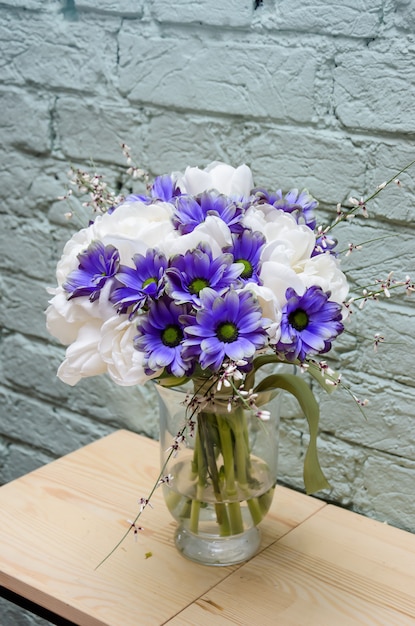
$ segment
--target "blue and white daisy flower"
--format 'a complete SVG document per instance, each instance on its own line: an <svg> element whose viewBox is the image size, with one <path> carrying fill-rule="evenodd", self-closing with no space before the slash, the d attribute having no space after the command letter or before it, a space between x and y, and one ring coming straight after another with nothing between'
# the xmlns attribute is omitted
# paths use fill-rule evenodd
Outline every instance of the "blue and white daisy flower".
<svg viewBox="0 0 415 626"><path fill-rule="evenodd" d="M168 279L168 287L169 295L178 303L190 302L196 305L201 304L199 295L202 289L209 287L215 290L218 294L222 294L231 286L238 286L238 278L242 271L242 267L238 264L233 262L232 254L223 254L214 259L210 247L206 244L201 243L196 249L188 251L184 254L174 256L170 262L170 266L166 272Z"/></svg>
<svg viewBox="0 0 415 626"><path fill-rule="evenodd" d="M101 241L93 241L86 250L77 255L79 266L67 276L66 282L63 285L63 289L68 293L68 299L81 296L88 296L93 303L99 296L101 291L108 279L112 278L116 273L118 269L120 259L118 250L112 245L105 246Z"/></svg>
<svg viewBox="0 0 415 626"><path fill-rule="evenodd" d="M243 228L241 221L243 210L241 206L226 196L213 191L207 191L195 197L187 195L179 196L175 203L176 207L173 218L173 225L179 231L180 235L187 234L191 232L199 225L205 221L208 216L214 216L219 218L226 223L231 232L241 232Z"/></svg>
<svg viewBox="0 0 415 626"><path fill-rule="evenodd" d="M298 359L302 362L309 356L328 352L331 348L331 343L344 329L342 321L342 308L340 304L329 300L330 292L324 292L319 286L313 286L305 290L304 295L300 295L291 287L286 290L287 303L283 308L280 328L281 332L279 341L276 346L277 353L282 352L287 359L292 361Z"/></svg>
<svg viewBox="0 0 415 626"><path fill-rule="evenodd" d="M244 229L241 234L232 236L232 245L228 247L224 248L224 252L230 252L233 256L235 263L243 264L243 269L241 273L241 279L245 282L251 282L260 283L259 275L260 271L261 252L266 242L264 235L257 231L252 231L248 229Z"/></svg>
<svg viewBox="0 0 415 626"><path fill-rule="evenodd" d="M152 248L147 250L146 255L138 254L133 256L134 267L121 265L116 277L115 287L111 294L111 302L115 304L119 313L126 313L131 306L131 315L139 309L144 307L150 299L157 299L161 295L164 288L164 274L168 264L166 256L155 249Z"/></svg>
<svg viewBox="0 0 415 626"><path fill-rule="evenodd" d="M166 296L152 302L147 313L139 317L139 322L137 327L139 334L135 339L135 347L144 353L144 368L147 375L151 375L163 369L171 375L179 377L191 374L191 364L183 358L183 346L184 332L183 325L180 319L187 311L184 305L179 305Z"/></svg>
<svg viewBox="0 0 415 626"><path fill-rule="evenodd" d="M203 370L209 368L213 371L218 371L226 359L236 362L243 361L248 362L252 360L256 351L266 346L267 338L262 310L251 293L247 291L239 292L231 290L221 297L214 290L207 288L200 293L201 307L195 314L184 317L186 354L199 361Z"/></svg>

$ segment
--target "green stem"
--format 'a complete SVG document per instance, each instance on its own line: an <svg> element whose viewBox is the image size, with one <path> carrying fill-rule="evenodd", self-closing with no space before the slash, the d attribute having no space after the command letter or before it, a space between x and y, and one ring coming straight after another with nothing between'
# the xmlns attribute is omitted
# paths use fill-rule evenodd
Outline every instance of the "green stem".
<svg viewBox="0 0 415 626"><path fill-rule="evenodd" d="M226 506L226 504L222 503L215 503L215 509L216 515L219 528L220 536L229 536L232 534L230 520L229 522L228 512Z"/></svg>
<svg viewBox="0 0 415 626"><path fill-rule="evenodd" d="M201 447L201 443L199 430L197 428L195 439L195 446L192 464L192 472L194 476L197 476L196 499L192 498L190 516L190 530L196 534L198 531L200 510L203 497L203 491L206 484L206 476L207 472L205 463L204 462L204 456Z"/></svg>
<svg viewBox="0 0 415 626"><path fill-rule="evenodd" d="M249 440L246 417L242 408L235 410L234 421L235 447L235 463L238 483L243 490L247 492L249 480L250 458Z"/></svg>
<svg viewBox="0 0 415 626"><path fill-rule="evenodd" d="M191 504L190 521L190 531L197 533L200 525L200 513L205 499L203 494L207 484L211 484L216 502L214 504L220 536L228 536L241 533L245 530L240 498L245 499L254 524L258 524L263 518L269 507L273 489L259 497L250 498L250 491L255 484L255 478L252 474L248 428L246 417L243 407L239 407L227 415L225 405L218 412L202 411L199 415L192 466L193 478L197 478L195 501Z"/></svg>
<svg viewBox="0 0 415 626"><path fill-rule="evenodd" d="M235 481L235 466L237 462L234 456L234 452L237 448L236 439L234 444L232 436L232 430L228 419L217 414L217 421L221 445L221 449L223 461L224 475L224 496L228 503L228 508L230 521L231 533L236 534L243 532L244 528L240 503L237 499L238 495L237 488Z"/></svg>
<svg viewBox="0 0 415 626"><path fill-rule="evenodd" d="M203 457L203 461L206 469L206 474L210 477L216 500L215 507L217 522L222 536L226 536L231 534L231 527L226 506L223 502L223 498L220 485L220 478L217 465L214 447L214 443L216 438L215 433L216 418L215 414L204 412L200 412L198 419L198 430L200 446L199 449L199 457ZM199 477L202 475L199 470Z"/></svg>
<svg viewBox="0 0 415 626"><path fill-rule="evenodd" d="M221 445L221 450L223 459L224 481L225 486L224 493L226 501L234 499L237 494L237 491L235 483L235 474L234 451L232 437L232 433L228 421L220 415L217 415L217 422Z"/></svg>
<svg viewBox="0 0 415 626"><path fill-rule="evenodd" d="M247 504L253 521L255 525L258 525L262 520L264 516L264 512L263 512L259 503L259 499L257 498L250 498L248 499L247 500Z"/></svg>
<svg viewBox="0 0 415 626"><path fill-rule="evenodd" d="M212 422L216 419L214 414L209 414L205 412L201 412L198 418L198 427L202 452L205 459L208 474L211 479L214 492L217 500L221 501L222 499L219 480L219 475L216 462L216 458L214 448L214 434L212 426Z"/></svg>
<svg viewBox="0 0 415 626"><path fill-rule="evenodd" d="M257 498L258 503L261 511L261 519L267 514L272 502L275 488L275 484L274 486Z"/></svg>
<svg viewBox="0 0 415 626"><path fill-rule="evenodd" d="M189 527L191 532L196 533L198 532L199 519L201 502L199 499L192 499L191 503L190 516ZM198 489L199 491L199 486Z"/></svg>
<svg viewBox="0 0 415 626"><path fill-rule="evenodd" d="M249 498L250 481L252 481L249 442L246 417L244 411L240 409L235 412L235 424L234 428L235 436L235 463L237 470L237 477L240 488L245 492L247 505L254 523L256 526L262 519L264 514L259 503L259 498Z"/></svg>

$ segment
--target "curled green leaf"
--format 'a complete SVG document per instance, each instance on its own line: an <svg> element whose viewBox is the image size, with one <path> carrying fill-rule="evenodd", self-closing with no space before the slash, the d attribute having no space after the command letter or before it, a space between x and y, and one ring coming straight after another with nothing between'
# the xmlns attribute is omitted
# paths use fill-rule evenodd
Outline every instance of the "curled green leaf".
<svg viewBox="0 0 415 626"><path fill-rule="evenodd" d="M307 420L309 429L310 438L309 443L305 457L303 474L305 489L308 494L330 487L328 482L324 475L319 462L317 448L317 442L318 428L320 413L318 404L311 389L303 379L293 374L275 374L267 377L259 383L255 390L257 392L275 389L282 389L287 391L295 397L299 404Z"/></svg>

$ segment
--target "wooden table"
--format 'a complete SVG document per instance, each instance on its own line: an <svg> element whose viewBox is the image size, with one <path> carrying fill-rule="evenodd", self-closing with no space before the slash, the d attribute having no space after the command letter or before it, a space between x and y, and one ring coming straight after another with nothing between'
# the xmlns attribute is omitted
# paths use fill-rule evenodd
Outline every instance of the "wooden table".
<svg viewBox="0 0 415 626"><path fill-rule="evenodd" d="M158 473L158 443L126 431L116 432L0 488L0 584L5 597L29 606L35 612L47 609L45 614L53 623L86 626L134 626L143 625L200 626L261 625L300 626L383 625L388 626L415 625L415 536L282 487L277 487L271 511L262 525L262 550L256 557L243 565L219 568L196 565L178 554L173 542L174 524L164 505L161 490L155 492L152 509L147 508L142 518L143 531L135 542L132 534L97 571L96 566L118 541L135 515L139 498L147 495Z"/></svg>

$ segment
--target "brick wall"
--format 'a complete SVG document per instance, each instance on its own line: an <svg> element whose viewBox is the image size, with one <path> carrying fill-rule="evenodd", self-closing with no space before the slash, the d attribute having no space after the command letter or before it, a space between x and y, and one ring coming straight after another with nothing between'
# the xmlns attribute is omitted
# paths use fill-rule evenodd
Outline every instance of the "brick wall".
<svg viewBox="0 0 415 626"><path fill-rule="evenodd" d="M72 389L62 384L55 375L64 350L45 331L46 285L54 285L54 269L64 242L75 228L63 216L66 206L55 199L65 191L68 163L87 167L91 160L115 184L123 178L124 160L118 146L122 140L131 146L139 164L154 175L218 159L237 165L245 161L252 167L256 184L307 187L326 211L352 195L363 196L415 157L413 99L415 84L415 0L347 0L341 5L320 0L175 0L3 0L0 5L1 171L0 290L0 478L3 483L122 426L157 437L156 402L150 390L117 387L105 378L85 380ZM346 335L337 350L344 376L359 396L370 398L366 421L345 392L322 398L321 461L334 488L323 497L398 526L415 531L415 474L414 301L402 298L371 304L352 321L358 334L369 337L379 330L388 340L375 355L372 344ZM388 234L395 236L374 242L347 259L351 279L361 285L396 268L396 277L414 273L414 237L415 194L412 171L402 176L403 189L392 186L369 206L372 222L355 221L343 234L345 243L364 241ZM290 403L282 426L281 481L301 489L301 460L305 447L304 422Z"/></svg>

